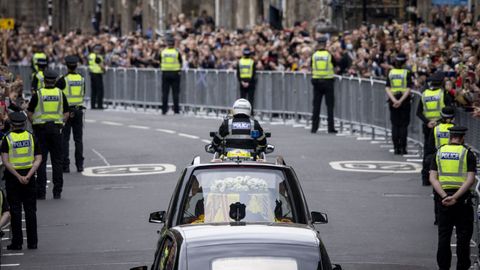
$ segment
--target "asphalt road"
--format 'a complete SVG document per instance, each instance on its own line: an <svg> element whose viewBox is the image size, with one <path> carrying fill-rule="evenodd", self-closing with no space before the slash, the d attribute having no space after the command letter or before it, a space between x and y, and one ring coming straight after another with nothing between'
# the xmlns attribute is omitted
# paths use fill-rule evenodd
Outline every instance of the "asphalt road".
<svg viewBox="0 0 480 270"><path fill-rule="evenodd" d="M63 175L65 179L63 199L53 201L51 191L47 196L47 201L38 201L39 249L14 252L3 250L2 269L126 269L137 265L151 264L157 236L158 225L148 223L148 214L153 211L166 209L173 189L181 170L198 154L206 162L210 156L203 149L209 132L218 128L221 120L181 115L163 116L153 113L118 111L88 111L84 142L85 167L112 165L155 164L171 164L176 166L176 172L152 175L97 177L86 176L76 172L72 165L72 173ZM368 140L360 140L353 136L334 136L323 132L313 135L301 125L287 125L280 122L273 124L264 123L264 128L273 134L269 142L277 146L274 155L283 155L285 159L297 172L311 210L326 211L331 223L318 226L332 260L341 264L346 269L366 270L435 269L436 228L433 224L433 205L430 188L421 186L419 173L388 173L340 171L332 169L328 162L357 160L382 161L406 161L408 157L394 156L388 151L390 146Z"/></svg>

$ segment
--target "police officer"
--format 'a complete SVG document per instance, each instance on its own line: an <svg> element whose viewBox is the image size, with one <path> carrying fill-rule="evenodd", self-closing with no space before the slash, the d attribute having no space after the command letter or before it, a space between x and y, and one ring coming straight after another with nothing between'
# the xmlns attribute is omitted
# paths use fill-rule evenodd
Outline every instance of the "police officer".
<svg viewBox="0 0 480 270"><path fill-rule="evenodd" d="M36 71L32 74L31 89L32 93L34 93L39 89L43 88L44 86L44 70L48 67L48 63L46 59L39 58L36 62Z"/></svg>
<svg viewBox="0 0 480 270"><path fill-rule="evenodd" d="M238 99L233 105L233 117L225 119L222 123L217 134L213 139L212 146L217 152L222 152L222 142L225 141L225 148L231 148L255 150L255 151L260 152L264 151L267 145L266 137L258 121L251 118L251 105L247 99Z"/></svg>
<svg viewBox="0 0 480 270"><path fill-rule="evenodd" d="M418 106L416 115L421 119L423 123L424 145L424 153L431 132L441 117L441 110L446 106L450 106L451 102L450 96L446 93L442 87L443 85L444 76L443 72L437 72L429 77L428 88L423 91L421 99ZM429 178L429 162L428 158L425 154L423 158L422 179L422 185L426 186L430 185Z"/></svg>
<svg viewBox="0 0 480 270"><path fill-rule="evenodd" d="M337 133L334 127L334 67L336 64L334 58L326 48L327 38L322 36L317 39L317 48L311 59L312 81L314 94L313 103L312 124L311 133L316 133L319 128L321 105L324 94L326 99L328 128L328 133Z"/></svg>
<svg viewBox="0 0 480 270"><path fill-rule="evenodd" d="M38 67L38 60L41 59L48 63L48 58L46 54L42 51L42 46L39 44L34 44L33 48L33 52L34 52L32 56L31 63L32 70L35 72L39 70Z"/></svg>
<svg viewBox="0 0 480 270"><path fill-rule="evenodd" d="M455 114L455 108L447 106L442 109L440 122L436 125L431 133L424 149L424 155L426 159L428 164L431 164L435 153L440 146L448 144L450 133L449 128L455 126L453 122ZM438 208L434 198L435 219L434 224L437 225L438 223Z"/></svg>
<svg viewBox="0 0 480 270"><path fill-rule="evenodd" d="M56 84L57 88L62 89L63 93L66 97L69 105L69 116L62 130L63 138L63 173L70 173L69 145L70 139L70 135L73 130L73 137L75 144L75 162L78 173L83 171L84 158L83 155L83 124L84 106L85 82L83 76L76 72L77 65L79 60L77 56L71 55L65 58L66 65L68 69L68 73L59 79Z"/></svg>
<svg viewBox="0 0 480 270"><path fill-rule="evenodd" d="M237 68L237 78L239 82L240 88L240 97L249 101L252 106L254 105L255 85L255 80L256 66L255 62L251 57L251 52L249 48L243 48L243 57L238 61Z"/></svg>
<svg viewBox="0 0 480 270"><path fill-rule="evenodd" d="M403 67L407 59L405 54L399 53L396 57L395 68L390 71L387 78L386 87L390 112L390 118L392 125L392 139L394 146L394 154L408 154L406 149L407 145L408 127L410 120L411 102L410 93L413 83L411 75L411 72Z"/></svg>
<svg viewBox="0 0 480 270"><path fill-rule="evenodd" d="M42 160L41 153L38 144L31 133L25 130L25 126L27 118L25 114L21 112L14 112L9 115L9 120L13 131L6 134L1 144L2 160L6 167L5 174L7 196L11 209L11 221L12 243L6 248L10 250L21 250L23 242L22 225L22 204L25 214L25 218L27 237L27 248L36 250L37 246L36 194L36 190L35 173Z"/></svg>
<svg viewBox="0 0 480 270"><path fill-rule="evenodd" d="M42 161L37 173L37 199L44 200L46 196L46 166L48 153L50 153L52 167L53 195L53 199L60 199L63 186L63 172L62 137L61 131L63 126L63 123L69 115L69 107L67 99L60 89L55 86L57 75L55 71L47 69L44 74L45 76L45 87L41 89L33 95L27 108L30 119L33 125L33 130L39 144L42 155Z"/></svg>
<svg viewBox="0 0 480 270"><path fill-rule="evenodd" d="M174 106L173 109L175 114L179 114L179 102L180 84L180 80L182 63L182 58L179 52L175 47L175 40L173 36L169 35L166 38L167 48L161 51L160 58L160 65L162 73L162 114L165 115L169 110L168 101L170 88L172 88L172 93Z"/></svg>
<svg viewBox="0 0 480 270"><path fill-rule="evenodd" d="M88 55L88 67L91 80L91 109L103 109L104 88L103 81L103 76L105 69L103 58L100 54L102 49L100 45L95 45L92 52Z"/></svg>
<svg viewBox="0 0 480 270"><path fill-rule="evenodd" d="M456 227L457 243L457 270L465 270L469 269L471 265L470 256L470 241L473 230L473 212L470 189L473 185L475 180L476 166L476 157L468 148L463 145L465 132L468 130L464 127L456 126L450 128L450 139L449 144L441 146L436 153L435 160L431 162L430 181L435 191L435 197L439 209L438 218L438 239L437 262L439 269L450 269L451 263L451 248L450 244L453 228Z"/></svg>

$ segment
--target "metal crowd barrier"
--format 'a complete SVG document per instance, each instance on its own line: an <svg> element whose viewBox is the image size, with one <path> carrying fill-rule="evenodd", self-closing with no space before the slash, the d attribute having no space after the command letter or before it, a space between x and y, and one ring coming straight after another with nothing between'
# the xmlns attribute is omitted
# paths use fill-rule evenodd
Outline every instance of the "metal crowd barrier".
<svg viewBox="0 0 480 270"><path fill-rule="evenodd" d="M335 116L340 125L340 130L347 129L351 132L367 133L373 136L383 133L387 140L389 136L390 124L384 81L352 77L343 77L337 76L335 80ZM299 120L303 119L308 121L311 117L313 93L310 74L296 72L258 72L254 107L257 114L260 118L278 116L287 119ZM180 100L183 109L196 111L200 109L218 112L224 110L228 110L239 95L239 88L235 71L190 69L182 72ZM131 106L144 109L148 107L159 108L161 104L161 70L149 68L108 68L104 76L105 102L115 107L120 106ZM470 128L466 140L469 145L478 152L480 148L480 120L473 118L461 109L457 109L457 122ZM414 91L409 129L409 139L421 146L423 141L422 124L416 115L416 109L420 100L420 93ZM27 66L13 65L9 67L24 80L24 92L30 94L31 69ZM90 80L86 67L82 66L78 71L86 77L87 101L90 95ZM58 65L53 67L63 75L66 71L65 66ZM325 118L326 106L322 105L322 119Z"/></svg>

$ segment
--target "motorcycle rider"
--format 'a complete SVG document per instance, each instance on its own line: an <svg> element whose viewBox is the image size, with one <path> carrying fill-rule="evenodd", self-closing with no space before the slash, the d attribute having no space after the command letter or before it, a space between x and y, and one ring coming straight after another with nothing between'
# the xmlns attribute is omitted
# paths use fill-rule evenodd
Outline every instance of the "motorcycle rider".
<svg viewBox="0 0 480 270"><path fill-rule="evenodd" d="M253 119L251 116L251 105L249 101L245 99L239 99L234 102L232 111L233 116L224 120L221 125L217 134L213 139L211 146L216 152L222 152L222 141L226 141L224 146L227 150L229 148L253 150L257 152L263 152L267 145L267 140L262 128L257 120Z"/></svg>

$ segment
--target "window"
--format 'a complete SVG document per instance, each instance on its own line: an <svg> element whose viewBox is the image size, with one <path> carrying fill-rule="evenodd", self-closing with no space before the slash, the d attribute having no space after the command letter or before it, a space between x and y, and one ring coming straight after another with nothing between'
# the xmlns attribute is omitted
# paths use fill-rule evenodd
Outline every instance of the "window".
<svg viewBox="0 0 480 270"><path fill-rule="evenodd" d="M291 258L260 257L242 257L238 258L222 258L213 260L211 270L242 270L246 269L265 270L275 269L276 270L298 270L298 268L296 260Z"/></svg>
<svg viewBox="0 0 480 270"><path fill-rule="evenodd" d="M169 237L167 237L164 242L161 251L159 255L160 256L160 260L157 269L160 270L173 270L175 266L176 248L176 243Z"/></svg>
<svg viewBox="0 0 480 270"><path fill-rule="evenodd" d="M292 210L291 198L285 178L282 171L270 169L234 168L199 170L195 171L190 181L188 193L184 206L182 224L197 223L213 223L230 222L235 221L230 218L230 206L238 202L245 205L245 218L240 221L247 222L294 222L294 216Z"/></svg>

